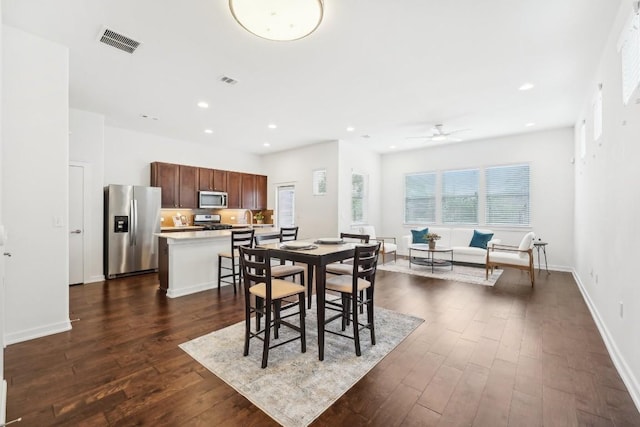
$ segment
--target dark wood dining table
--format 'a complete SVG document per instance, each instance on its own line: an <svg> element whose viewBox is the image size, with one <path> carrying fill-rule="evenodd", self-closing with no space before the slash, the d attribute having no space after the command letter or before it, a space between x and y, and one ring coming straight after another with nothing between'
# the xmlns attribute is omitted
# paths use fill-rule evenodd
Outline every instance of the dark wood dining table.
<svg viewBox="0 0 640 427"><path fill-rule="evenodd" d="M348 259L354 257L356 244L355 243L325 244L315 243L314 239L304 240L315 246L310 249L291 249L287 248L286 243L275 243L259 245L259 247L268 249L271 257L282 260L288 260L307 264L308 268L308 284L312 284L315 270L316 282L317 326L318 324L318 349L320 362L324 359L325 312L325 296L326 266L331 263ZM308 295L308 303L311 304L311 293L309 290Z"/></svg>

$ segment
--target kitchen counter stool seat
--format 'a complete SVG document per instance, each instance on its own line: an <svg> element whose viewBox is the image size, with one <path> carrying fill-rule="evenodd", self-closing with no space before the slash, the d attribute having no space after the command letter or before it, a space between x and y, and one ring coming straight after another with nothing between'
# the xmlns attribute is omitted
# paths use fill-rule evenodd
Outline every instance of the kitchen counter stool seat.
<svg viewBox="0 0 640 427"><path fill-rule="evenodd" d="M241 271L239 263L240 254L239 249L242 246L253 247L254 236L255 230L251 229L252 230L241 230L231 231L231 239L230 250L221 252L218 253L218 289L220 289L222 282L228 283L232 283L234 288L234 294L237 294L236 283L240 284L241 276ZM223 260L229 260L230 266L223 266ZM223 275L222 270L230 271L230 273ZM223 280L231 277L231 281Z"/></svg>

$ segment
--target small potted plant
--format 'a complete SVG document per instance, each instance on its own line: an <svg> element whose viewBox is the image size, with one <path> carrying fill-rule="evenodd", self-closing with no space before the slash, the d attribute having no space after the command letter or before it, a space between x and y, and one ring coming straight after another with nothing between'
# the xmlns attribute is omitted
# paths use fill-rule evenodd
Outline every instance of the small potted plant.
<svg viewBox="0 0 640 427"><path fill-rule="evenodd" d="M427 233L427 235L425 236L427 240L429 245L429 249L433 250L436 246L436 240L438 240L442 237L441 236L435 233Z"/></svg>
<svg viewBox="0 0 640 427"><path fill-rule="evenodd" d="M261 211L257 213L253 217L257 224L263 224L265 216Z"/></svg>

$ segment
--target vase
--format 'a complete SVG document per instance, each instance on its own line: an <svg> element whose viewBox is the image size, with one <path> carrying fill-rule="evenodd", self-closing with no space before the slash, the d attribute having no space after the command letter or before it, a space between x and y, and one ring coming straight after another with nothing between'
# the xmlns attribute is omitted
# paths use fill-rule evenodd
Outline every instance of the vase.
<svg viewBox="0 0 640 427"><path fill-rule="evenodd" d="M264 220L259 219L255 221L257 222L255 223L259 224L263 224Z"/></svg>
<svg viewBox="0 0 640 427"><path fill-rule="evenodd" d="M428 245L430 250L434 250L436 246L436 241L434 240L429 240Z"/></svg>

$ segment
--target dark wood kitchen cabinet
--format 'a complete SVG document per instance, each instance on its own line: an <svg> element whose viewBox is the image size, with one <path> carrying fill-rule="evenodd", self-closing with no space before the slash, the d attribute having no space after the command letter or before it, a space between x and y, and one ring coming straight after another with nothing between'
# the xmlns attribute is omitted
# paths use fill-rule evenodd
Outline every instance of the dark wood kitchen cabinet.
<svg viewBox="0 0 640 427"><path fill-rule="evenodd" d="M247 209L256 209L255 197L256 191L256 182L255 175L243 173L242 176L241 207Z"/></svg>
<svg viewBox="0 0 640 427"><path fill-rule="evenodd" d="M198 191L213 191L214 187L214 169L198 168L198 172L199 176L198 181Z"/></svg>
<svg viewBox="0 0 640 427"><path fill-rule="evenodd" d="M189 166L158 162L151 163L151 186L161 187L162 191L161 202L162 208L197 208L198 172L198 168Z"/></svg>
<svg viewBox="0 0 640 427"><path fill-rule="evenodd" d="M262 210L267 209L267 176L261 175L256 175L255 198L256 209Z"/></svg>
<svg viewBox="0 0 640 427"><path fill-rule="evenodd" d="M242 196L242 173L236 172L228 172L227 176L228 208L241 208Z"/></svg>
<svg viewBox="0 0 640 427"><path fill-rule="evenodd" d="M213 189L216 191L228 192L228 171L213 169Z"/></svg>

